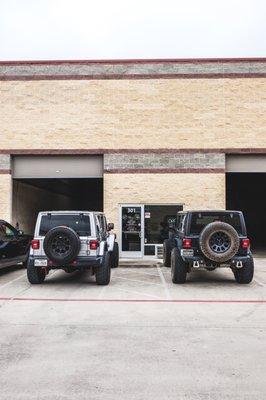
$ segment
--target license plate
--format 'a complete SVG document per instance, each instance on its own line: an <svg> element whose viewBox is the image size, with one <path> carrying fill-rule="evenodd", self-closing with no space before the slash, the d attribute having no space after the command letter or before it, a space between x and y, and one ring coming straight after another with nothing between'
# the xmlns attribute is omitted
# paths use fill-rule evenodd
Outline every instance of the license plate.
<svg viewBox="0 0 266 400"><path fill-rule="evenodd" d="M192 249L181 249L181 256L186 257L193 257L194 255L194 250Z"/></svg>
<svg viewBox="0 0 266 400"><path fill-rule="evenodd" d="M43 267L47 266L47 260L45 259L38 259L34 260L34 265L36 266Z"/></svg>

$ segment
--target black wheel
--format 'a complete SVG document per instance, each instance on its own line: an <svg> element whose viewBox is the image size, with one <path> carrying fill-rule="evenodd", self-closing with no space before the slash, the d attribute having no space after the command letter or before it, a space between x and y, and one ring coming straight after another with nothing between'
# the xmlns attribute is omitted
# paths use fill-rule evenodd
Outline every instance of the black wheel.
<svg viewBox="0 0 266 400"><path fill-rule="evenodd" d="M39 267L36 267L32 264L34 263L28 263L27 266L27 275L28 281L32 284L42 284L45 279L45 270Z"/></svg>
<svg viewBox="0 0 266 400"><path fill-rule="evenodd" d="M43 247L44 251L48 258L58 265L61 266L68 264L76 258L80 250L81 245L79 236L74 230L68 227L58 226L48 231L44 239Z"/></svg>
<svg viewBox="0 0 266 400"><path fill-rule="evenodd" d="M114 245L113 251L111 255L111 268L117 268L119 265L119 247L117 242L115 242Z"/></svg>
<svg viewBox="0 0 266 400"><path fill-rule="evenodd" d="M171 270L172 282L178 284L182 284L186 282L187 274L187 266L186 264L180 255L177 248L176 247L172 249L171 254Z"/></svg>
<svg viewBox="0 0 266 400"><path fill-rule="evenodd" d="M238 268L234 270L234 274L236 282L242 284L248 284L252 281L254 273L254 262L253 257L250 257L250 258L247 262L243 263L243 267L242 268Z"/></svg>
<svg viewBox="0 0 266 400"><path fill-rule="evenodd" d="M106 251L104 254L101 266L95 268L96 281L97 285L108 285L110 281L111 273L111 253L110 253Z"/></svg>
<svg viewBox="0 0 266 400"><path fill-rule="evenodd" d="M171 267L171 251L173 247L173 240L171 239L165 239L163 243L163 263L165 267Z"/></svg>

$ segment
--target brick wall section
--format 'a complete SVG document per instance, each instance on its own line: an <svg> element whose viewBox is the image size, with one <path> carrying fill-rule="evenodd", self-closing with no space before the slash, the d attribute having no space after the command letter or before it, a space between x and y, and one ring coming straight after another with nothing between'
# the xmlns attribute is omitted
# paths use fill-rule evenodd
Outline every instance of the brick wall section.
<svg viewBox="0 0 266 400"><path fill-rule="evenodd" d="M125 149L138 149L227 148L266 148L266 78L247 79L205 79L137 80L129 81L123 80L75 81L71 80L55 81L0 82L0 122L1 149Z"/></svg>
<svg viewBox="0 0 266 400"><path fill-rule="evenodd" d="M120 170L120 171L133 169L138 170L145 169L171 169L175 170L190 169L218 169L225 170L225 158L224 154L212 153L196 153L192 154L186 153L180 153L174 154L170 153L160 154L132 154L104 154L104 170L107 172L111 172L114 170Z"/></svg>
<svg viewBox="0 0 266 400"><path fill-rule="evenodd" d="M162 174L138 174L126 173L124 174L104 174L104 211L106 212L108 220L115 223L115 231L119 234L119 204L125 203L132 204L136 204L140 203L147 204L172 204L183 203L186 209L225 209L225 173L201 174L195 174L191 173L187 174L180 173L176 174L170 174L166 173Z"/></svg>
<svg viewBox="0 0 266 400"><path fill-rule="evenodd" d="M0 219L2 219L6 220L10 222L11 220L12 198L12 179L10 174L0 174Z"/></svg>
<svg viewBox="0 0 266 400"><path fill-rule="evenodd" d="M0 155L0 172L1 170L3 171L8 170L8 172L11 168L11 159L9 155L1 154Z"/></svg>

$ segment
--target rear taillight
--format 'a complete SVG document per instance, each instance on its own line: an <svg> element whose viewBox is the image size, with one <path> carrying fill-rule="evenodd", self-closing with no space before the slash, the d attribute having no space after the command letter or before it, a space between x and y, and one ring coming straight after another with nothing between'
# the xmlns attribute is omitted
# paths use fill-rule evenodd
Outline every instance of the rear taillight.
<svg viewBox="0 0 266 400"><path fill-rule="evenodd" d="M40 247L40 241L35 239L31 241L31 246L33 250L38 250Z"/></svg>
<svg viewBox="0 0 266 400"><path fill-rule="evenodd" d="M89 243L90 250L95 250L99 247L99 243L98 240L91 240Z"/></svg>
<svg viewBox="0 0 266 400"><path fill-rule="evenodd" d="M244 249L248 249L250 246L250 241L247 237L246 239L242 239L241 243L241 247Z"/></svg>
<svg viewBox="0 0 266 400"><path fill-rule="evenodd" d="M192 246L192 240L188 238L184 238L183 241L183 246L181 246L185 249L190 249Z"/></svg>

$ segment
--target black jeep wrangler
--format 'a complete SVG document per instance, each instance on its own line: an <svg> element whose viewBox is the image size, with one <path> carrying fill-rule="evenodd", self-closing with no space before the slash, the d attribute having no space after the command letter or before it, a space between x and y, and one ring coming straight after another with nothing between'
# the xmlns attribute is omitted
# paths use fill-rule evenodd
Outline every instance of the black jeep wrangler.
<svg viewBox="0 0 266 400"><path fill-rule="evenodd" d="M246 228L243 214L239 211L230 211L207 210L203 211L195 211L179 212L177 215L177 223L175 232L169 233L169 239L164 240L163 249L164 265L171 268L172 282L181 284L186 282L187 274L193 270L200 269L205 269L211 271L220 267L226 267L231 268L238 283L247 284L251 282L253 278L254 268L254 263L250 247L250 242L247 236Z"/></svg>

